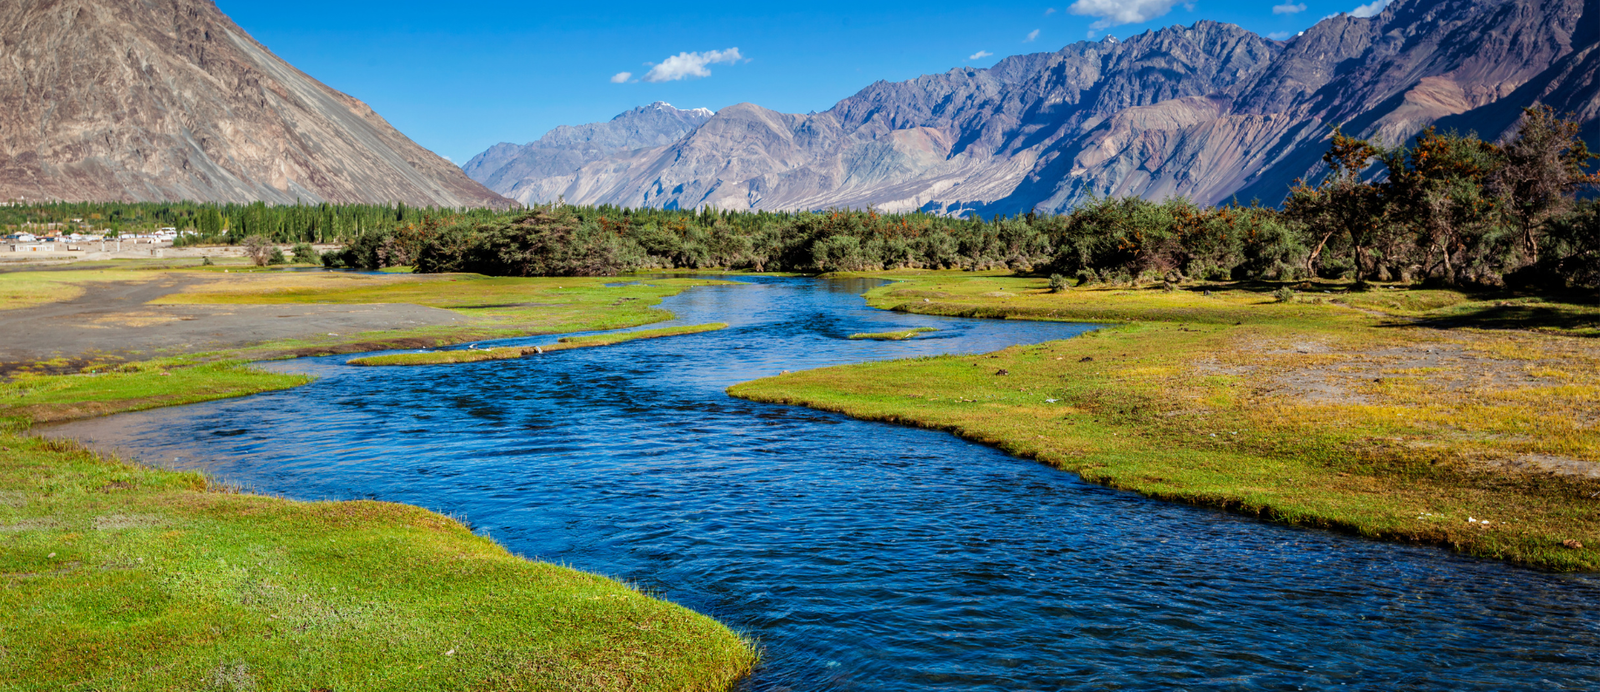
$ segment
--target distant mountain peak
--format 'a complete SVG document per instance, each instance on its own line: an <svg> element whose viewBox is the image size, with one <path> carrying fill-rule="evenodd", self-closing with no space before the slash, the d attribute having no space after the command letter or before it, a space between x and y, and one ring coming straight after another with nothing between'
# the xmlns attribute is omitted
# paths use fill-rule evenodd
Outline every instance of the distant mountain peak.
<svg viewBox="0 0 1600 692"><path fill-rule="evenodd" d="M680 139L716 115L707 108L679 109L664 101L658 101L617 114L610 121L573 126L562 125L548 131L539 139L521 146L502 142L479 154L461 168L468 176L490 187L511 190L520 182L532 178L558 178L571 175L585 164L613 154L668 145Z"/></svg>
<svg viewBox="0 0 1600 692"><path fill-rule="evenodd" d="M1331 125L1343 124L1346 132L1401 143L1432 122L1492 138L1513 128L1522 107L1544 101L1583 119L1592 148L1600 144L1600 33L1592 0L1396 0L1370 19L1343 14L1324 19L1287 42L1264 38L1235 25L1208 20L1151 30L1120 40L1112 36L1075 42L1057 51L1008 56L988 68L959 67L901 82L876 81L824 112L790 116L743 103L716 112L675 110L663 103L653 114L619 122L670 122L682 114L699 113L675 140L598 154L590 142L558 146L547 134L541 161L567 155L559 166L486 165L509 150L502 145L485 152L473 178L526 203L550 200L654 207L794 210L870 206L884 211L925 210L940 213L1062 211L1095 196L1187 197L1203 203L1256 198L1276 204L1295 178L1317 175Z"/></svg>

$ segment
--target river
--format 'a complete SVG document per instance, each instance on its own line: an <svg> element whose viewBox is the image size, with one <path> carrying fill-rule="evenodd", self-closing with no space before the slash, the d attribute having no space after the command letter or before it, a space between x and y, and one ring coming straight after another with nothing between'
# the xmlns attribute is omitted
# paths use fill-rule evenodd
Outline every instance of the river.
<svg viewBox="0 0 1600 692"><path fill-rule="evenodd" d="M755 690L1365 689L1475 690L1600 688L1600 579L1543 573L1425 548L1286 527L1085 484L1073 475L936 432L856 421L838 415L732 399L722 392L731 384L791 370L940 353L975 353L1080 335L1089 325L928 317L871 310L858 295L876 282L742 276L740 285L692 289L663 303L682 323L729 322L728 330L508 361L407 368L351 368L345 356L267 364L322 378L300 389L64 425L57 430L162 466L202 470L254 490L307 500L367 498L415 504L455 516L519 554L610 576L718 619L759 642L766 660L747 686ZM924 326L940 329L910 342L850 341L848 334ZM549 343L546 336L498 343Z"/></svg>

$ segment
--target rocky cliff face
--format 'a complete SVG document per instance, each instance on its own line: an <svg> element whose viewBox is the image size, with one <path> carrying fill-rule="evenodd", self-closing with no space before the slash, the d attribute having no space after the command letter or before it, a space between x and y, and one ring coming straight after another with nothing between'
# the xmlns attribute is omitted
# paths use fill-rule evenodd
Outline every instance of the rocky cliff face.
<svg viewBox="0 0 1600 692"><path fill-rule="evenodd" d="M420 206L476 206L509 204L442 158L408 140L365 104L318 82L275 56L220 12L210 0L30 0L0 4L0 199L265 201L400 202Z"/></svg>
<svg viewBox="0 0 1600 692"><path fill-rule="evenodd" d="M625 155L636 150L671 145L713 117L713 112L705 108L678 109L662 101L622 113L608 122L555 128L536 141L521 146L502 142L473 158L462 168L467 175L504 194L530 202L555 200L572 183L578 170L586 164L613 155Z"/></svg>
<svg viewBox="0 0 1600 692"><path fill-rule="evenodd" d="M526 203L564 197L569 202L636 206L795 209L872 205L887 211L922 209L947 213L1068 209L1092 195L1185 196L1210 204L1236 197L1278 203L1295 178L1316 174L1331 125L1393 143L1406 140L1430 123L1497 138L1513 129L1523 107L1542 101L1586 119L1589 136L1599 139L1600 105L1595 73L1600 70L1600 13L1582 0L1398 0L1376 17L1332 16L1285 43L1265 39L1238 27L1212 22L1148 32L1124 41L1079 42L1057 52L1011 57L986 70L966 68L898 83L875 83L823 113L807 116L778 114L747 103L725 109L676 141L586 160L576 171L555 175L475 170L474 177Z"/></svg>

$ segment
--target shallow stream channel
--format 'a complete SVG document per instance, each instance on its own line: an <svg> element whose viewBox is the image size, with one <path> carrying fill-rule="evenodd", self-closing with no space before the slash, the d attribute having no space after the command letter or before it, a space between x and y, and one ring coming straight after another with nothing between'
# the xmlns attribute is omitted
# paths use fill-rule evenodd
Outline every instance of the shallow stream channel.
<svg viewBox="0 0 1600 692"><path fill-rule="evenodd" d="M308 387L240 399L137 413L61 426L57 431L168 468L199 469L252 490L306 500L367 498L419 505L460 518L519 554L606 575L712 616L759 642L765 661L747 685L752 690L1357 689L1461 690L1600 689L1600 579L1538 572L1425 548L1280 526L1086 484L1075 476L942 433L730 398L726 386L790 370L945 353L974 353L1076 336L1090 325L929 317L870 310L859 295L877 282L740 276L741 285L694 288L663 303L680 324L728 322L727 330L512 360L422 367L353 368L344 356L265 364L321 377ZM938 328L909 342L847 340L850 333ZM555 336L494 342L543 345Z"/></svg>

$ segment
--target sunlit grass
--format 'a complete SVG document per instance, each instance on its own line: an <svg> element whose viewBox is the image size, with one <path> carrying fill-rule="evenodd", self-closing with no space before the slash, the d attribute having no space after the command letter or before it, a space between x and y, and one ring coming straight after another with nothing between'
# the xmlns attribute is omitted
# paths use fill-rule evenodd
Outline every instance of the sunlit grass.
<svg viewBox="0 0 1600 692"><path fill-rule="evenodd" d="M50 271L29 271L17 270L0 272L0 310L5 310L29 307L55 302L69 301L82 296L85 291L84 284L111 281L146 281L157 277L147 272L131 272L103 269L77 269Z"/></svg>
<svg viewBox="0 0 1600 692"><path fill-rule="evenodd" d="M455 521L416 507L368 501L307 503L217 491L203 476L119 463L61 441L0 434L0 579L0 670L7 690L235 690L506 689L723 690L746 674L757 659L752 646L713 620L599 576L517 557Z"/></svg>
<svg viewBox="0 0 1600 692"><path fill-rule="evenodd" d="M95 368L93 372L61 375L21 375L0 383L0 418L25 425L84 418L118 412L184 404L295 387L312 381L308 376L267 372L238 361L223 361L199 363L182 357Z"/></svg>

